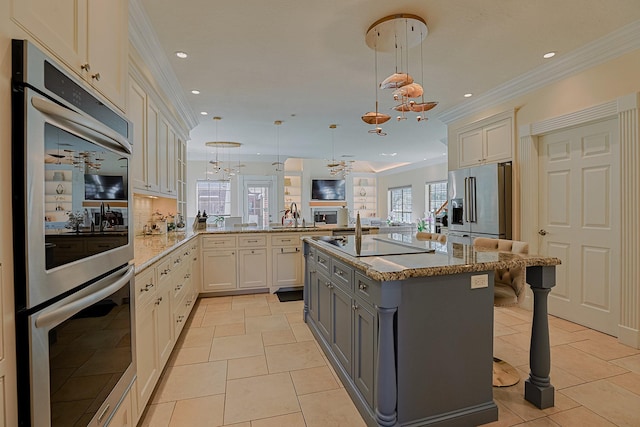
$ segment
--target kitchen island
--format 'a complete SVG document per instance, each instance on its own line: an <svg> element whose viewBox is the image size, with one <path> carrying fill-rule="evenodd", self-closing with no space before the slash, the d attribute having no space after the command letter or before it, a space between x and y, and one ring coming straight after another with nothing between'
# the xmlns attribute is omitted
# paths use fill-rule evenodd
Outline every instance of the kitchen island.
<svg viewBox="0 0 640 427"><path fill-rule="evenodd" d="M411 425L466 426L487 423L498 419L492 391L493 315L493 277L495 269L523 267L527 269L527 280L534 292L534 314L530 356L531 374L525 385L525 398L540 408L553 406L554 390L549 381L550 362L546 305L547 294L555 283L555 266L561 262L555 258L476 250L470 246L450 243L445 245L430 241L416 241L411 234L364 235L359 243L354 236L304 238L305 274L305 320L367 423L373 426Z"/></svg>

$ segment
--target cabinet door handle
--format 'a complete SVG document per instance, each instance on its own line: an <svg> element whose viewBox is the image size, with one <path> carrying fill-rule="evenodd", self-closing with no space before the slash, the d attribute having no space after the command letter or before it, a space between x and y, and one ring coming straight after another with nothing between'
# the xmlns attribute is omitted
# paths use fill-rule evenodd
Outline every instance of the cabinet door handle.
<svg viewBox="0 0 640 427"><path fill-rule="evenodd" d="M144 288L140 289L140 292L145 292L145 291L147 292L154 286L151 282L150 284L146 284Z"/></svg>
<svg viewBox="0 0 640 427"><path fill-rule="evenodd" d="M310 270L310 273L313 274L317 272L316 270Z"/></svg>
<svg viewBox="0 0 640 427"><path fill-rule="evenodd" d="M359 289L363 291L365 291L366 290L368 286L367 285L363 283L359 283Z"/></svg>
<svg viewBox="0 0 640 427"><path fill-rule="evenodd" d="M155 305L156 303L156 305L160 305L160 304L162 301L162 297L159 297L156 301Z"/></svg>
<svg viewBox="0 0 640 427"><path fill-rule="evenodd" d="M95 81L100 81L101 76L100 73L96 73L92 75L91 78L97 80Z"/></svg>
<svg viewBox="0 0 640 427"><path fill-rule="evenodd" d="M89 72L90 70L90 65L89 63L85 63L80 66L80 68L84 71Z"/></svg>
<svg viewBox="0 0 640 427"><path fill-rule="evenodd" d="M336 275L342 278L344 277L344 273L342 271L338 270L336 271Z"/></svg>
<svg viewBox="0 0 640 427"><path fill-rule="evenodd" d="M352 309L355 311L358 310L359 307L357 303L355 303L352 305Z"/></svg>

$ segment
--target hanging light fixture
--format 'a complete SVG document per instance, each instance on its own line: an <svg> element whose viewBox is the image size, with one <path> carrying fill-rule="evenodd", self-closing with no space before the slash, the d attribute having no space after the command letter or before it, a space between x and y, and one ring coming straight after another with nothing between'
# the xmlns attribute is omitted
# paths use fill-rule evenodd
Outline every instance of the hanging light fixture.
<svg viewBox="0 0 640 427"><path fill-rule="evenodd" d="M284 163L280 161L279 152L279 127L282 123L282 121L281 120L277 120L273 122L276 127L276 136L277 156L277 161L272 163L272 166L275 166L275 171L278 172L282 172L284 169Z"/></svg>
<svg viewBox="0 0 640 427"><path fill-rule="evenodd" d="M219 149L239 148L242 144L238 142L226 141L222 141L218 139L218 124L222 117L216 116L212 118L216 123L216 140L207 142L204 144L208 147L215 148L215 160L210 160L209 163L213 165L213 174L221 174L221 180L229 180L228 172L229 168L224 166L223 161L219 159Z"/></svg>
<svg viewBox="0 0 640 427"><path fill-rule="evenodd" d="M397 117L398 121L406 120L405 112L417 112L422 114L417 118L419 122L427 119L423 113L435 107L438 103L433 101L425 102L423 87L414 81L413 77L409 74L409 49L419 44L421 49L422 78L424 82L424 65L422 53L422 42L429 32L425 21L421 17L410 14L395 14L383 18L377 21L369 27L365 39L368 46L376 52L376 83L377 81L377 51L394 52L396 56L395 72L381 82L379 86L382 89L393 89L392 98L398 102L393 109L402 113ZM376 114L378 109L377 87L376 89ZM421 103L415 103L414 98L422 98ZM376 129L375 133L381 135L385 132ZM366 121L364 115L362 119Z"/></svg>
<svg viewBox="0 0 640 427"><path fill-rule="evenodd" d="M378 112L378 89L377 58L377 39L374 40L373 48L375 53L374 56L375 80L375 112L368 112L360 118L365 122L365 123L375 125L374 129L369 130L369 133L374 133L380 136L384 136L388 135L381 129L380 125L386 122L390 119L389 115Z"/></svg>
<svg viewBox="0 0 640 427"><path fill-rule="evenodd" d="M343 177L347 176L352 170L352 166L354 162L352 160L348 161L340 160L339 161L335 159L335 140L334 135L336 127L337 129L337 124L330 124L329 127L331 130L332 152L332 160L328 161L326 166L329 170L331 176L341 175Z"/></svg>

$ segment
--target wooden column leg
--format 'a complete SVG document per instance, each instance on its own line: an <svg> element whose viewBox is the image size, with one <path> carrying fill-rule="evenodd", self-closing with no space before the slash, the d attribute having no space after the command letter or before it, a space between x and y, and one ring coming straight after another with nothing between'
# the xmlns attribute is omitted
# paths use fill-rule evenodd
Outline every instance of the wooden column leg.
<svg viewBox="0 0 640 427"><path fill-rule="evenodd" d="M377 376L378 382L377 386L375 415L377 423L381 426L395 426L397 423L397 392L396 373L395 350L395 344L393 322L397 308L378 308L379 321L378 336L377 367Z"/></svg>
<svg viewBox="0 0 640 427"><path fill-rule="evenodd" d="M555 267L531 267L527 269L527 281L529 282L534 295L534 304L530 351L530 376L525 382L525 399L541 409L554 406L554 388L551 384L549 375L551 366L548 319L548 295L551 289L555 284Z"/></svg>

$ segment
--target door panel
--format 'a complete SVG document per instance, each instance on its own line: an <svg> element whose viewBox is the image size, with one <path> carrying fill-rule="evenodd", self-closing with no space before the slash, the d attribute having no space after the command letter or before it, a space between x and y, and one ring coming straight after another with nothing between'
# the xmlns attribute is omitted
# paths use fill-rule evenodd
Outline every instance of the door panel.
<svg viewBox="0 0 640 427"><path fill-rule="evenodd" d="M539 217L540 227L548 233L540 236L540 249L542 253L561 258L562 264L556 268L556 285L549 296L549 313L616 336L619 317L619 247L620 233L617 208L620 204L620 182L616 171L620 168L617 120L613 119L545 135L539 139L541 191Z"/></svg>

